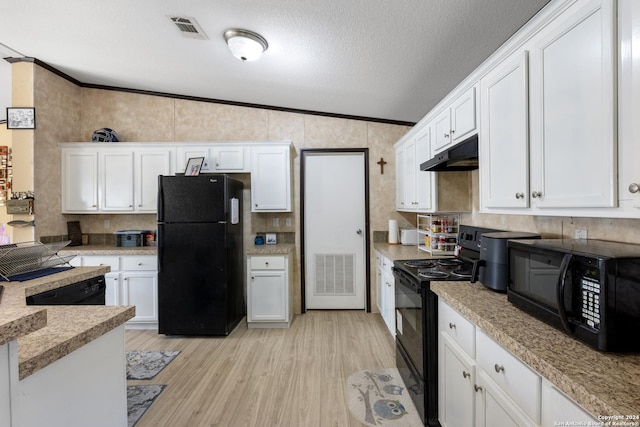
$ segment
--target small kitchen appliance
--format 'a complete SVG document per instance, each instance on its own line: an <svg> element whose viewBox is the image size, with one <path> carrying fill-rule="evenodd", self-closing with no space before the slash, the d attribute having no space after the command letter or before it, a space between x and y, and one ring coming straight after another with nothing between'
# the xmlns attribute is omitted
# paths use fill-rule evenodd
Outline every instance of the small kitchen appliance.
<svg viewBox="0 0 640 427"><path fill-rule="evenodd" d="M485 287L496 291L503 292L507 291L509 259L507 243L509 239L539 239L540 235L534 233L522 232L492 232L492 233L482 233L481 245L479 259L475 261L471 279L472 284L478 279Z"/></svg>
<svg viewBox="0 0 640 427"><path fill-rule="evenodd" d="M404 228L400 230L400 243L403 245L417 245L419 236L418 235L418 228Z"/></svg>
<svg viewBox="0 0 640 427"><path fill-rule="evenodd" d="M460 225L458 237L459 249L457 257L404 260L394 261L393 273L395 280L396 335L396 365L420 416L425 426L440 426L438 419L438 367L437 296L430 289L430 281L470 281L474 259L479 259L482 235L489 232L495 232L499 230Z"/></svg>
<svg viewBox="0 0 640 427"><path fill-rule="evenodd" d="M509 281L507 297L512 304L539 319L566 332L582 342L602 351L631 352L640 352L640 341L636 338L640 327L640 245L585 239L544 239L540 240L509 240Z"/></svg>

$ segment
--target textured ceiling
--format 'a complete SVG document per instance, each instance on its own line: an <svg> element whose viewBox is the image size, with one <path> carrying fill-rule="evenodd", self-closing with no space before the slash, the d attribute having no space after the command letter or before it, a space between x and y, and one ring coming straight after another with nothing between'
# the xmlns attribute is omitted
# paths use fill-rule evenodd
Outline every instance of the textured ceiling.
<svg viewBox="0 0 640 427"><path fill-rule="evenodd" d="M0 53L13 51L40 60L86 84L102 85L342 115L411 122L417 121L549 1L542 0L232 0L0 0L0 49ZM260 61L244 63L233 57L227 49L222 36L225 30L234 27L245 28L259 33L268 40L269 48ZM184 38L168 19L169 15L194 17L208 36L208 41Z"/></svg>

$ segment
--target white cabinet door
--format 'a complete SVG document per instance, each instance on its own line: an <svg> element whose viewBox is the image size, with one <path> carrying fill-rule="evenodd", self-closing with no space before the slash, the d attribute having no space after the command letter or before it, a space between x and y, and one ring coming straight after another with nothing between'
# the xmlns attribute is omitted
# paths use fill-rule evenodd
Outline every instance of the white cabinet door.
<svg viewBox="0 0 640 427"><path fill-rule="evenodd" d="M231 173L250 172L250 148L247 146L235 144L213 146L210 150L212 165L212 169L218 172L227 172Z"/></svg>
<svg viewBox="0 0 640 427"><path fill-rule="evenodd" d="M252 212L291 212L291 175L290 152L290 144L254 145L251 150L251 188Z"/></svg>
<svg viewBox="0 0 640 427"><path fill-rule="evenodd" d="M480 131L480 181L481 203L483 208L512 207L525 208L529 206L529 159L528 98L528 75L527 52L522 52L509 59L487 74L481 81L481 115L482 125Z"/></svg>
<svg viewBox="0 0 640 427"><path fill-rule="evenodd" d="M505 427L533 427L536 425L524 415L524 414L485 373L481 370L477 373L476 384L476 427L492 427L496 426Z"/></svg>
<svg viewBox="0 0 640 427"><path fill-rule="evenodd" d="M135 162L135 210L139 212L144 212L155 213L157 209L158 175L171 175L172 171L171 158L171 150L155 149L141 149L136 152Z"/></svg>
<svg viewBox="0 0 640 427"><path fill-rule="evenodd" d="M178 173L184 173L186 168L187 163L190 158L196 158L203 157L204 159L201 170L203 172L209 172L212 170L210 153L209 147L204 145L191 146L182 144L177 146L177 164L176 168Z"/></svg>
<svg viewBox="0 0 640 427"><path fill-rule="evenodd" d="M285 275L284 271L252 271L250 277L248 294L250 298L248 302L249 321L269 321L271 322L287 320L287 299L288 299Z"/></svg>
<svg viewBox="0 0 640 427"><path fill-rule="evenodd" d="M395 148L396 180L396 210L403 211L408 209L409 207L407 200L405 180L406 180L406 175L404 171L405 167L405 162L404 157L405 155L404 144L400 145Z"/></svg>
<svg viewBox="0 0 640 427"><path fill-rule="evenodd" d="M582 207L612 207L617 203L616 190L615 76L616 41L614 0L598 0L589 2L579 9L559 19L543 31L531 54L532 78L532 118L532 179L531 190L535 205L541 208Z"/></svg>
<svg viewBox="0 0 640 427"><path fill-rule="evenodd" d="M451 126L450 139L454 144L473 134L477 129L476 96L476 87L474 86L469 89L457 98L453 103L451 107Z"/></svg>
<svg viewBox="0 0 640 427"><path fill-rule="evenodd" d="M106 286L105 299L105 305L110 306L117 306L122 304L120 302L121 298L121 288L120 277L119 273L115 272L116 273L112 272L105 274L105 282Z"/></svg>
<svg viewBox="0 0 640 427"><path fill-rule="evenodd" d="M473 427L475 419L475 362L445 333L441 331L439 347L439 420L443 427Z"/></svg>
<svg viewBox="0 0 640 427"><path fill-rule="evenodd" d="M559 425L564 421L569 420L576 423L575 425L592 425L594 426L599 425L598 421L589 414L582 408L555 387L548 381L544 379L542 389L542 426L552 426Z"/></svg>
<svg viewBox="0 0 640 427"><path fill-rule="evenodd" d="M432 155L438 153L448 147L452 143L451 132L451 112L450 108L447 108L434 118L433 125L434 133Z"/></svg>
<svg viewBox="0 0 640 427"><path fill-rule="evenodd" d="M412 139L403 144L404 155L403 158L404 163L403 167L405 199L405 209L416 211L418 205L416 191L416 141Z"/></svg>
<svg viewBox="0 0 640 427"><path fill-rule="evenodd" d="M99 181L101 189L100 210L105 211L133 211L134 200L133 189L133 173L134 168L133 161L133 151L105 151L99 152L100 166L100 179Z"/></svg>
<svg viewBox="0 0 640 427"><path fill-rule="evenodd" d="M430 212L435 210L436 186L436 172L424 172L420 170L420 165L430 159L431 147L431 127L427 126L416 139L415 149L414 173L416 198L417 206L417 210L421 212Z"/></svg>
<svg viewBox="0 0 640 427"><path fill-rule="evenodd" d="M65 150L63 153L62 176L62 213L73 213L94 212L98 210L98 153L94 151L76 150Z"/></svg>
<svg viewBox="0 0 640 427"><path fill-rule="evenodd" d="M122 281L122 296L121 300L123 305L134 305L136 308L136 313L134 318L129 321L134 322L157 322L158 318L157 307L158 307L157 290L157 271L142 271L140 272L125 272L121 273Z"/></svg>

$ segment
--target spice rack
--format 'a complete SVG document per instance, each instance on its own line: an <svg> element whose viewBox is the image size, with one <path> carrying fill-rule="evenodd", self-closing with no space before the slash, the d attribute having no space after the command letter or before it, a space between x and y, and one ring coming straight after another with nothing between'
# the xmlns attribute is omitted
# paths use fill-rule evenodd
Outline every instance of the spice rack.
<svg viewBox="0 0 640 427"><path fill-rule="evenodd" d="M418 250L428 252L434 255L454 255L460 223L460 213L450 213L448 214L426 215L417 215L418 239Z"/></svg>

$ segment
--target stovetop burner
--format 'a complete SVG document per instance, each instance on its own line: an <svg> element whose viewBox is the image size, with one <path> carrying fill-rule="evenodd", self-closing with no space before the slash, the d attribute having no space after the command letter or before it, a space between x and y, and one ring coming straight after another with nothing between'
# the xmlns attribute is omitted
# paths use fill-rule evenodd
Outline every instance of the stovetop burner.
<svg viewBox="0 0 640 427"><path fill-rule="evenodd" d="M471 270L464 268L457 268L459 269L454 269L451 273L452 276L463 279L470 279L471 277Z"/></svg>
<svg viewBox="0 0 640 427"><path fill-rule="evenodd" d="M438 259L437 263L442 266L458 266L464 263L460 260L456 258L449 258L447 259Z"/></svg>
<svg viewBox="0 0 640 427"><path fill-rule="evenodd" d="M405 261L404 264L405 265L409 267L424 268L432 268L436 266L436 262L435 261L427 260L408 260L410 261Z"/></svg>
<svg viewBox="0 0 640 427"><path fill-rule="evenodd" d="M418 276L422 277L423 278L432 280L439 279L444 279L448 277L449 277L449 273L443 271L433 270L426 270L422 271L422 270L418 272Z"/></svg>

